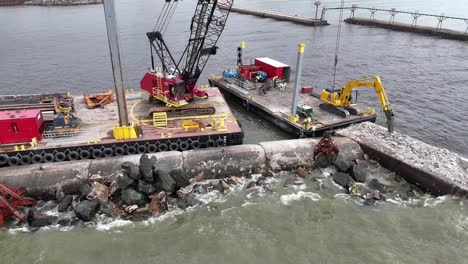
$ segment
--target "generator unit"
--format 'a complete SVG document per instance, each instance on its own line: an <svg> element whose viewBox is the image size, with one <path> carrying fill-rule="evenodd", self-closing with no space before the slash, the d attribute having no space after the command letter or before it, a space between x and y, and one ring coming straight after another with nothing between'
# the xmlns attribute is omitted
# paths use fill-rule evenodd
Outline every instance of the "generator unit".
<svg viewBox="0 0 468 264"><path fill-rule="evenodd" d="M25 110L5 111L0 111L0 131L2 131L0 134L0 144L7 144L31 142L34 137L39 141L42 140L42 133L45 127L44 117L40 109L29 109Z"/></svg>

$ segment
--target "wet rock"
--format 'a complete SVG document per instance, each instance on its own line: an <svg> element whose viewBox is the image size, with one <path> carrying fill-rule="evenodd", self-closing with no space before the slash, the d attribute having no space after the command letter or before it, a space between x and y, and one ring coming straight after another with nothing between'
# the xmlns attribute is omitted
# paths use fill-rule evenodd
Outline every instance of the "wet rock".
<svg viewBox="0 0 468 264"><path fill-rule="evenodd" d="M85 180L76 178L77 179L73 179L67 180L65 181L60 184L60 189L62 190L65 195L78 195L80 191L81 186L86 183Z"/></svg>
<svg viewBox="0 0 468 264"><path fill-rule="evenodd" d="M227 179L227 183L231 185L238 185L240 183L238 178L236 176L232 176Z"/></svg>
<svg viewBox="0 0 468 264"><path fill-rule="evenodd" d="M257 187L257 182L255 181L250 182L248 185L247 183L246 189L250 189L256 187Z"/></svg>
<svg viewBox="0 0 468 264"><path fill-rule="evenodd" d="M204 176L200 175L197 175L195 178L194 176L195 182L200 182L204 180Z"/></svg>
<svg viewBox="0 0 468 264"><path fill-rule="evenodd" d="M190 180L188 176L180 169L174 169L169 173L176 183L176 187L179 188L183 188L189 185L190 185Z"/></svg>
<svg viewBox="0 0 468 264"><path fill-rule="evenodd" d="M168 198L168 194L164 192L161 192L156 195L156 198L159 202L159 207L161 211L165 211L169 209Z"/></svg>
<svg viewBox="0 0 468 264"><path fill-rule="evenodd" d="M206 184L199 183L195 185L194 184L193 191L195 193L200 194L204 194L208 193L208 187L210 187Z"/></svg>
<svg viewBox="0 0 468 264"><path fill-rule="evenodd" d="M58 212L65 212L71 204L73 200L73 196L71 195L66 195L59 204L57 208Z"/></svg>
<svg viewBox="0 0 468 264"><path fill-rule="evenodd" d="M296 175L302 178L306 177L305 176L305 171L303 167L299 167L296 171Z"/></svg>
<svg viewBox="0 0 468 264"><path fill-rule="evenodd" d="M149 211L153 213L157 213L161 211L160 201L159 200L157 195L154 195L151 200L149 207Z"/></svg>
<svg viewBox="0 0 468 264"><path fill-rule="evenodd" d="M125 162L120 166L123 168L124 172L124 174L131 178L135 180L139 180L140 178L139 170L140 170L139 166L130 162Z"/></svg>
<svg viewBox="0 0 468 264"><path fill-rule="evenodd" d="M397 188L393 186L388 186L383 184L376 179L372 179L369 184L369 188L380 191L381 193L385 193L394 192Z"/></svg>
<svg viewBox="0 0 468 264"><path fill-rule="evenodd" d="M200 203L201 202L197 199L195 194L189 194L186 199L186 206L188 207L192 207Z"/></svg>
<svg viewBox="0 0 468 264"><path fill-rule="evenodd" d="M343 156L339 155L337 157L332 163L337 169L338 171L343 172L347 172L351 169L352 163L344 159Z"/></svg>
<svg viewBox="0 0 468 264"><path fill-rule="evenodd" d="M31 227L35 227L38 228L47 226L52 224L57 220L57 216L52 216L46 215L41 213L36 210L30 210L27 219L28 223Z"/></svg>
<svg viewBox="0 0 468 264"><path fill-rule="evenodd" d="M162 170L157 170L156 176L156 183L155 183L158 190L161 190L170 193L174 192L174 191L176 187L176 183L174 179L170 176L170 174Z"/></svg>
<svg viewBox="0 0 468 264"><path fill-rule="evenodd" d="M91 188L92 188L92 191L85 197L89 200L96 200L100 202L107 202L108 200L109 195L109 191L107 186L98 182L94 182Z"/></svg>
<svg viewBox="0 0 468 264"><path fill-rule="evenodd" d="M328 160L326 156L326 155L321 153L315 157L314 164L317 167L321 168L325 168L331 165L332 165L332 161Z"/></svg>
<svg viewBox="0 0 468 264"><path fill-rule="evenodd" d="M141 180L140 180L137 185L137 191L148 196L149 195L153 194L156 190L156 187L151 183Z"/></svg>
<svg viewBox="0 0 468 264"><path fill-rule="evenodd" d="M86 183L84 184L80 187L79 196L80 199L85 199L87 195L91 193L92 192L92 188L90 184Z"/></svg>
<svg viewBox="0 0 468 264"><path fill-rule="evenodd" d="M262 174L262 176L267 177L275 177L275 175L273 171L271 170L266 170L268 171L264 171Z"/></svg>
<svg viewBox="0 0 468 264"><path fill-rule="evenodd" d="M96 182L101 184L108 185L110 184L110 179L109 177L105 177L98 175L92 175L89 179L90 182L92 183Z"/></svg>
<svg viewBox="0 0 468 264"><path fill-rule="evenodd" d="M348 174L341 172L336 172L333 176L333 180L339 185L348 189L354 181L352 177Z"/></svg>
<svg viewBox="0 0 468 264"><path fill-rule="evenodd" d="M56 200L56 191L54 188L50 187L46 188L41 187L39 188L28 188L24 194L25 197L27 197L31 198L35 200L40 200L47 201Z"/></svg>
<svg viewBox="0 0 468 264"><path fill-rule="evenodd" d="M229 189L230 188L228 184L223 180L219 180L219 184L222 189L225 190Z"/></svg>
<svg viewBox="0 0 468 264"><path fill-rule="evenodd" d="M179 189L176 193L179 198L186 198L193 190L193 185L190 185L184 188Z"/></svg>
<svg viewBox="0 0 468 264"><path fill-rule="evenodd" d="M61 226L73 226L77 225L80 221L78 218L66 215L64 216L60 216L57 221L57 224Z"/></svg>
<svg viewBox="0 0 468 264"><path fill-rule="evenodd" d="M372 198L375 200L382 200L382 197L379 191L374 191L373 195L372 193Z"/></svg>
<svg viewBox="0 0 468 264"><path fill-rule="evenodd" d="M153 214L152 212L145 208L140 208L134 211L130 214L122 216L122 219L126 220L137 221L141 221L145 220Z"/></svg>
<svg viewBox="0 0 468 264"><path fill-rule="evenodd" d="M351 194L362 198L366 198L368 193L370 193L370 189L369 191L364 185L356 183L352 183L350 187L349 188L349 193Z"/></svg>
<svg viewBox="0 0 468 264"><path fill-rule="evenodd" d="M101 202L100 211L101 213L109 217L115 217L116 215L114 211L114 205L110 202L103 202L102 204Z"/></svg>
<svg viewBox="0 0 468 264"><path fill-rule="evenodd" d="M372 198L369 198L364 200L364 205L374 205L376 202L376 200Z"/></svg>
<svg viewBox="0 0 468 264"><path fill-rule="evenodd" d="M136 205L143 206L147 203L147 199L146 198L142 193L138 192L132 188L125 189L127 190L122 191L122 197L121 195L122 202L126 205Z"/></svg>
<svg viewBox="0 0 468 264"><path fill-rule="evenodd" d="M84 200L75 205L74 209L76 216L84 221L91 221L99 210L100 208L100 204L98 201L94 201Z"/></svg>
<svg viewBox="0 0 468 264"><path fill-rule="evenodd" d="M124 208L124 212L128 214L131 214L138 209L138 205L130 205L122 207Z"/></svg>
<svg viewBox="0 0 468 264"><path fill-rule="evenodd" d="M368 174L368 169L362 164L357 164L353 166L351 175L356 182L362 182L360 183L366 182Z"/></svg>
<svg viewBox="0 0 468 264"><path fill-rule="evenodd" d="M60 189L56 191L56 198L57 202L61 202L65 197L66 196L62 190Z"/></svg>
<svg viewBox="0 0 468 264"><path fill-rule="evenodd" d="M154 182L153 172L153 168L156 164L157 161L154 159L150 159L147 154L143 154L140 159L139 171L141 178L145 181L150 183Z"/></svg>
<svg viewBox="0 0 468 264"><path fill-rule="evenodd" d="M114 181L110 184L109 191L110 196L120 196L122 191L130 186L133 186L135 182L135 180L124 174L119 174Z"/></svg>

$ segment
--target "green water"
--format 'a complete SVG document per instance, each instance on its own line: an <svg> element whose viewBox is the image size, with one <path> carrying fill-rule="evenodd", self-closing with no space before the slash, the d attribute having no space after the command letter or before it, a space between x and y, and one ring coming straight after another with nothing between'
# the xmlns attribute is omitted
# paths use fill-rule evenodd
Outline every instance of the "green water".
<svg viewBox="0 0 468 264"><path fill-rule="evenodd" d="M303 184L284 187L289 175L281 175L276 179L271 179L272 192L259 189L245 189L245 183L223 195L216 192L198 196L203 203L185 211L179 209L143 222L132 222L120 220L99 219L96 224L66 229L55 227L31 233L21 229L0 231L0 251L2 255L2 263L468 263L468 209L464 200L446 196L437 198L426 195L405 201L392 194L387 195L388 201L380 201L374 205L364 205L362 200L347 194L327 177L318 181L313 181L315 176L323 177L328 174L318 171L305 179ZM393 174L374 168L372 176L392 178Z"/></svg>

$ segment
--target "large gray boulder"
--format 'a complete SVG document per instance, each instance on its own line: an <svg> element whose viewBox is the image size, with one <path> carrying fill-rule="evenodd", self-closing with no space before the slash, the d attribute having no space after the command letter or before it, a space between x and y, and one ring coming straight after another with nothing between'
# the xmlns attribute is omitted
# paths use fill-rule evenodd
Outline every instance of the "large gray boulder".
<svg viewBox="0 0 468 264"><path fill-rule="evenodd" d="M140 177L145 181L150 183L154 182L153 173L153 168L156 164L156 159L150 159L147 154L143 154L140 159L140 163L139 167Z"/></svg>
<svg viewBox="0 0 468 264"><path fill-rule="evenodd" d="M368 174L369 174L367 167L363 164L357 163L359 164L354 165L352 171L351 170L351 175L356 182L366 182Z"/></svg>
<svg viewBox="0 0 468 264"><path fill-rule="evenodd" d="M155 178L156 176L156 183L155 183L158 190L160 190L170 193L174 192L176 187L176 181L172 178L170 174L163 170L157 170L156 173Z"/></svg>
<svg viewBox="0 0 468 264"><path fill-rule="evenodd" d="M147 181L140 180L137 185L137 191L148 196L152 194L156 191L156 187L151 183L145 182Z"/></svg>
<svg viewBox="0 0 468 264"><path fill-rule="evenodd" d="M94 201L84 200L77 204L74 208L75 213L78 217L84 221L90 221L94 218L100 207L100 203L98 201Z"/></svg>
<svg viewBox="0 0 468 264"><path fill-rule="evenodd" d="M68 208L72 202L73 200L73 196L71 195L66 195L59 204L57 208L58 212L65 212Z"/></svg>
<svg viewBox="0 0 468 264"><path fill-rule="evenodd" d="M135 180L139 180L140 178L140 168L136 164L129 162L125 162L120 166L123 168L124 172L124 174Z"/></svg>
<svg viewBox="0 0 468 264"><path fill-rule="evenodd" d="M143 206L147 203L147 199L146 196L141 193L137 191L132 188L128 188L122 192L121 198L123 203L126 205L134 205Z"/></svg>
<svg viewBox="0 0 468 264"><path fill-rule="evenodd" d="M348 174L340 172L336 172L333 176L333 180L339 185L348 189L351 186L354 181L352 177Z"/></svg>

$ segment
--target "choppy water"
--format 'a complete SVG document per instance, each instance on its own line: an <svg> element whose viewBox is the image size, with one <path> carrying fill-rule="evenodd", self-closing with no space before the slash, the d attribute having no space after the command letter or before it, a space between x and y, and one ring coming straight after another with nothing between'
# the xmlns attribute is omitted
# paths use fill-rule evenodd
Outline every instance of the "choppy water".
<svg viewBox="0 0 468 264"><path fill-rule="evenodd" d="M427 200L426 206L385 203L377 207L366 207L319 189L311 182L305 190L277 189L277 193L248 200L243 192L230 194L225 201L161 221L133 224L97 232L92 228L79 228L66 232L54 229L30 233L0 231L0 250L3 263L95 263L97 258L101 263L167 263L211 263L215 262L240 263L467 263L468 213L465 201L447 197ZM397 129L429 143L468 155L468 109L466 88L468 80L467 43L345 24L342 29L340 59L337 78L339 83L364 76L381 75L395 110ZM105 90L113 85L108 55L102 6L77 7L0 7L0 94L70 91L77 94ZM218 73L235 63L237 44L242 40L247 41L246 57L269 56L295 66L296 44L304 41L307 46L304 67L304 83L322 88L330 86L337 27L336 13L328 13L327 18L333 24L329 27L311 28L249 16L233 14L219 44L221 48L206 68L202 82L213 72ZM144 33L152 29L162 1L144 0L139 1L119 0L117 4L127 86L137 88L139 80L150 62L148 44ZM468 10L461 0L403 1L350 1L362 5L368 2L378 7L391 7L465 17ZM285 138L285 134L267 123L247 113L237 106L233 109L246 129L246 143ZM192 1L183 1L167 33L167 41L177 50L182 49L188 35L188 23L192 13ZM314 14L312 1L238 0L239 5L310 15ZM321 199L302 198L285 205L281 199L282 195L298 196L299 192L320 194ZM375 98L371 92L363 92L360 99ZM339 1L322 1L328 6L337 6ZM243 206L248 201L255 204Z"/></svg>

